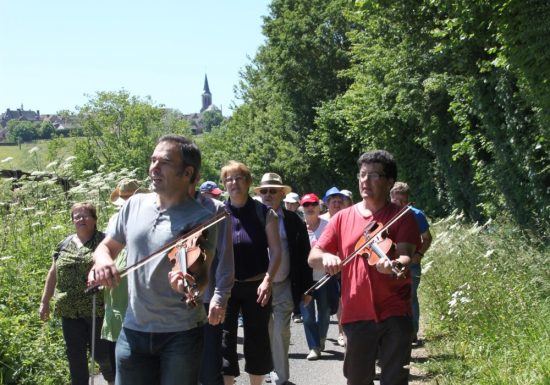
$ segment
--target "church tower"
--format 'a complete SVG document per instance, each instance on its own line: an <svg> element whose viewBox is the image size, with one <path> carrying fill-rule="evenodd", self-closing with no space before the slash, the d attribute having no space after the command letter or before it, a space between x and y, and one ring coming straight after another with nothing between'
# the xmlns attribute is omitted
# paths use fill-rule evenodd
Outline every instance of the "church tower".
<svg viewBox="0 0 550 385"><path fill-rule="evenodd" d="M201 112L205 111L211 104L212 106L212 94L210 93L207 76L205 73L204 87L202 95L202 107L200 111Z"/></svg>

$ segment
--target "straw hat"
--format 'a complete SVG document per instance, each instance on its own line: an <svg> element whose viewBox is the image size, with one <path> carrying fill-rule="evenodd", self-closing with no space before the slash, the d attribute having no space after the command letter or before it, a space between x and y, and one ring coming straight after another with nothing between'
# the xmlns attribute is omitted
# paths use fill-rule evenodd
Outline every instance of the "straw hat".
<svg viewBox="0 0 550 385"><path fill-rule="evenodd" d="M292 190L291 187L282 183L282 178L278 174L274 173L267 173L263 175L259 186L255 187L254 190L257 194L262 188L282 188L284 195L288 194Z"/></svg>
<svg viewBox="0 0 550 385"><path fill-rule="evenodd" d="M112 203L118 206L122 206L128 198L137 193L145 193L149 191L140 187L138 181L134 179L122 179L114 190L111 194L110 198Z"/></svg>

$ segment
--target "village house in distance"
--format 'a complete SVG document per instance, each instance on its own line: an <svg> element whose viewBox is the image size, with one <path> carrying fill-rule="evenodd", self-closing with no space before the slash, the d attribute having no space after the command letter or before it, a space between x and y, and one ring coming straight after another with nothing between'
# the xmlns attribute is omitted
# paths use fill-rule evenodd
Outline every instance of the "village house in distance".
<svg viewBox="0 0 550 385"><path fill-rule="evenodd" d="M12 120L35 122L41 123L47 121L51 123L57 132L78 127L74 116L65 117L55 114L40 114L40 110L25 110L22 103L21 108L14 110L8 108L5 112L0 115L0 142L5 141L7 123ZM193 135L211 131L212 127L217 125L223 121L222 110L212 103L212 94L209 87L207 75L205 74L203 91L201 97L201 108L199 112L180 115L181 119L189 121Z"/></svg>

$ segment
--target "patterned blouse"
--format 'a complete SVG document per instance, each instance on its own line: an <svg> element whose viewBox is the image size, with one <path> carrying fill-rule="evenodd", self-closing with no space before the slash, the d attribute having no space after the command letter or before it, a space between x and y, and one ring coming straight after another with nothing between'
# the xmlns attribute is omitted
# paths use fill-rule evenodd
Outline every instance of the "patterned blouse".
<svg viewBox="0 0 550 385"><path fill-rule="evenodd" d="M105 236L102 232L96 231L93 237L80 248L71 240L59 254L55 261L57 282L54 298L55 302L54 316L69 318L91 318L93 296L84 294L88 274L93 264L92 253ZM103 295L97 295L96 310L96 316L101 317L104 312L104 306Z"/></svg>

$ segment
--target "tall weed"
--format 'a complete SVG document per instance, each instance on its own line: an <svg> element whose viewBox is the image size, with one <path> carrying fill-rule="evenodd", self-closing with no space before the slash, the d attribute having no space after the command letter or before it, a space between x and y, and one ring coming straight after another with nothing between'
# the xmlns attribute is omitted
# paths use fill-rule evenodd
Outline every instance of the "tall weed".
<svg viewBox="0 0 550 385"><path fill-rule="evenodd" d="M549 247L539 241L543 236L524 233L505 219L474 226L463 222L463 218L455 214L431 226L436 237L424 261L424 271L420 291L423 320L429 348L432 357L426 366L439 384L474 384L478 385L529 384L548 384L550 380L550 327L548 321L550 317L550 268L548 264Z"/></svg>

